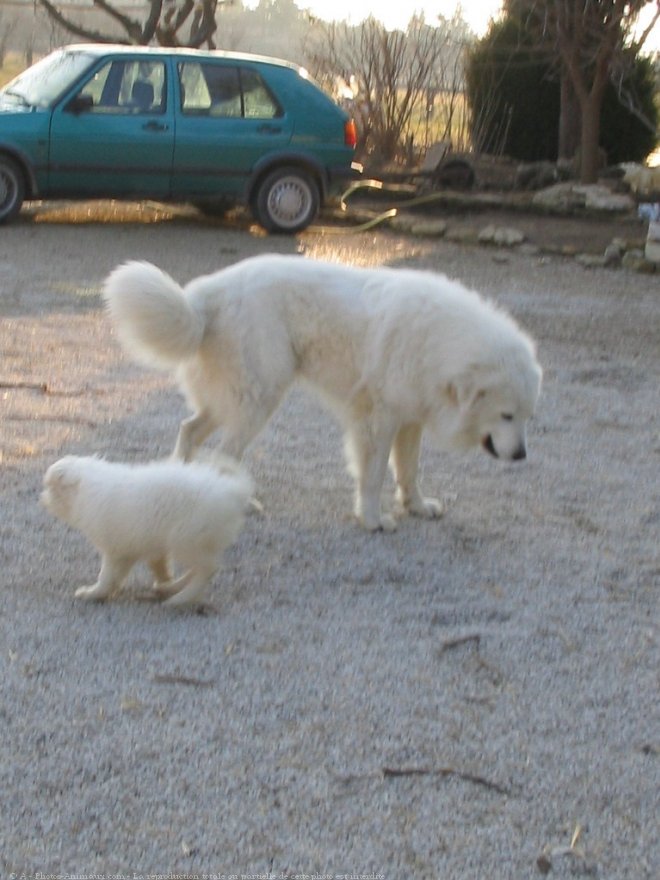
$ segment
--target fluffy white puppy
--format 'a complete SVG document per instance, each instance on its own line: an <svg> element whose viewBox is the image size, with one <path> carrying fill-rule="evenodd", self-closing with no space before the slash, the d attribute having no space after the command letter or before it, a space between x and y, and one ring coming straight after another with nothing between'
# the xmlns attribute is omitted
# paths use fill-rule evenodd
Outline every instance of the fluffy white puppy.
<svg viewBox="0 0 660 880"><path fill-rule="evenodd" d="M417 480L420 443L425 425L442 448L465 449L480 444L495 457L516 461L526 457L525 426L536 406L542 376L533 344L512 319L468 289L442 275L412 270L381 268L362 269L289 256L267 255L247 259L216 273L194 280L184 289L152 264L133 262L117 268L105 282L105 299L119 336L128 351L145 363L174 370L195 414L181 425L174 455L186 461L217 427L224 429L220 450L236 459L265 424L296 376L313 386L344 423L349 464L357 485L355 513L366 529L394 528L393 518L381 514L381 492L389 460L392 464L400 503L408 512L426 517L440 514L440 503L421 494Z"/></svg>
<svg viewBox="0 0 660 880"><path fill-rule="evenodd" d="M200 600L220 564L223 552L238 536L253 489L251 479L244 471L234 467L234 472L222 473L207 465L169 461L133 465L109 462L96 457L66 456L50 466L44 477L41 501L50 512L84 534L103 556L97 583L77 589L75 595L85 599L101 600L118 591L134 564L141 560L149 565L156 578L155 591L170 605L183 605ZM184 573L172 581L170 574L170 562L179 563Z"/></svg>

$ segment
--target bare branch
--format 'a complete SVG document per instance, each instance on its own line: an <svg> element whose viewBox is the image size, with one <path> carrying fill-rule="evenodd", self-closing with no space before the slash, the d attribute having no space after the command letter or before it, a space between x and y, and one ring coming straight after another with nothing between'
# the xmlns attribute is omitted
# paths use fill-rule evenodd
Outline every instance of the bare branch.
<svg viewBox="0 0 660 880"><path fill-rule="evenodd" d="M106 43L122 41L95 30L88 29L74 22L67 18L48 0L37 0L40 4L47 12L52 19L72 34L92 42Z"/></svg>

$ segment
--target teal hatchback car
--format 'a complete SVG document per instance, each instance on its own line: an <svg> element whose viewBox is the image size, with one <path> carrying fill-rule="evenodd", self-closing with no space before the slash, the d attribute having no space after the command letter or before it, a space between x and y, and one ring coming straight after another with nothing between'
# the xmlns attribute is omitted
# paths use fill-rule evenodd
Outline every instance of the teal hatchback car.
<svg viewBox="0 0 660 880"><path fill-rule="evenodd" d="M356 127L347 114L296 65L276 59L236 53L99 44L71 45L51 53L0 89L0 223L16 217L24 200L114 198L191 202L206 211L218 213L238 203L249 205L257 221L270 232L295 233L312 223L325 199L360 174L354 159Z"/></svg>

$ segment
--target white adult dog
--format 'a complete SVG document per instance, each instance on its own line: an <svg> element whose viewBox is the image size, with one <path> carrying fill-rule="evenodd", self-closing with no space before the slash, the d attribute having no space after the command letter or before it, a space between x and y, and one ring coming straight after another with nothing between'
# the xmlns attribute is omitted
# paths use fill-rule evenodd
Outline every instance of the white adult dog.
<svg viewBox="0 0 660 880"><path fill-rule="evenodd" d="M113 463L94 457L66 456L50 466L45 475L41 501L51 513L82 532L102 554L101 569L96 584L77 588L75 595L88 600L103 600L119 590L133 565L140 560L148 564L156 578L155 593L170 605L182 605L199 601L220 564L223 552L238 536L253 487L250 477L240 469L224 474L207 465L168 461L137 465ZM172 561L183 566L183 573L176 579L171 578L170 565Z"/></svg>
<svg viewBox="0 0 660 880"><path fill-rule="evenodd" d="M117 268L105 282L105 300L121 341L131 354L147 364L176 370L177 378L195 413L181 424L174 455L185 461L218 426L224 430L220 449L237 459L268 420L296 376L306 381L328 402L345 427L347 458L357 484L355 513L366 529L394 529L394 518L381 514L381 492L390 459L401 505L408 512L426 517L440 515L439 501L423 497L418 486L418 464L422 431L425 425L441 448L465 449L481 443L495 457L515 461L526 457L525 427L535 408L542 378L533 343L508 316L459 283L439 274L404 269L356 268L290 256L264 255L242 261L214 274L194 280L184 289L154 265L133 261Z"/></svg>

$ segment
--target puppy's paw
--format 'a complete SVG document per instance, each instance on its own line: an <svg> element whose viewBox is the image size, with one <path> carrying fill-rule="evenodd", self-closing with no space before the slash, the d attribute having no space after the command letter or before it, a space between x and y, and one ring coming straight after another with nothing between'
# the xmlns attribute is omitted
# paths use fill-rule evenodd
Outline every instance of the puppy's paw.
<svg viewBox="0 0 660 880"><path fill-rule="evenodd" d="M174 581L170 580L171 581L163 581L156 582L152 585L151 590L152 595L159 599L166 599L175 594L182 588L178 585L176 585Z"/></svg>
<svg viewBox="0 0 660 880"><path fill-rule="evenodd" d="M108 597L110 591L97 583L90 586L82 586L76 589L74 596L87 601L102 601Z"/></svg>
<svg viewBox="0 0 660 880"><path fill-rule="evenodd" d="M204 596L197 592L191 593L184 589L172 595L163 602L163 606L180 608L184 609L196 605L202 604Z"/></svg>

